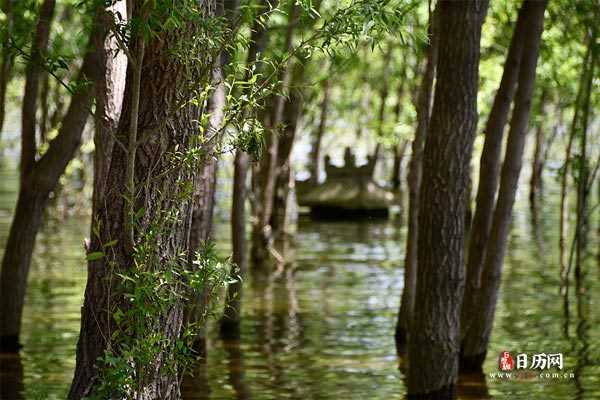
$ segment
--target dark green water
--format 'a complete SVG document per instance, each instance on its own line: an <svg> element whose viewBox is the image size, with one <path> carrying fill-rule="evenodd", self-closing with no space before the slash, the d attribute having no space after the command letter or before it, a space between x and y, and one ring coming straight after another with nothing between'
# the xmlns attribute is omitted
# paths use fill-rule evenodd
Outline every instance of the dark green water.
<svg viewBox="0 0 600 400"><path fill-rule="evenodd" d="M319 223L301 220L287 253L292 262L285 268L273 275L266 286L248 282L244 300L242 343L222 343L212 326L207 364L186 387L186 399L402 399L405 393L404 376L399 369L392 336L403 278L402 266L405 230L394 223ZM564 354L564 371L575 374L575 379L551 379L512 380L487 378L487 386L479 380L463 380L460 389L462 399L600 399L600 311L596 304L600 295L600 270L596 264L589 265L579 296L572 288L567 308L558 292L557 209L549 182L541 226L533 230L524 192L516 210L491 347L485 367L487 373L498 371L497 358L500 351ZM79 313L86 277L83 242L88 233L88 217L60 217L52 215L39 236L29 282L22 338L25 346L20 360L1 356L3 394L13 393L8 398L41 399L64 399L72 376L75 346L79 328ZM5 243L17 186L13 164L0 167L0 243ZM216 238L222 253L227 255L229 231L225 221L218 222Z"/></svg>

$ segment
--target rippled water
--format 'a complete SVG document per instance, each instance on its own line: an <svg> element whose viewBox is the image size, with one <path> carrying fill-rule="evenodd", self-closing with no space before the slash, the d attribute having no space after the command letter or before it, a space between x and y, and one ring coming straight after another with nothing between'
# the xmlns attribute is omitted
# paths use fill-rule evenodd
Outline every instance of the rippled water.
<svg viewBox="0 0 600 400"><path fill-rule="evenodd" d="M245 292L241 343L221 342L212 326L207 364L186 387L186 399L402 399L405 393L404 376L399 369L392 336L403 277L402 265L405 230L393 221L382 223L319 223L301 219L287 253L292 262L272 276L265 285L249 282ZM556 241L557 229L556 206L550 186L541 218L543 224L537 230L532 228L530 213L523 199L516 210L490 352L485 365L486 372L497 372L497 355L502 351L537 353L565 353L565 371L576 373L576 379L507 380L487 378L487 386L479 379L461 379L460 393L462 399L600 399L600 310L595 304L600 294L600 267L590 264L579 295L572 288L567 308L559 293ZM82 238L87 236L88 217L72 217L65 219L50 217L38 239L27 296L22 339L25 346L20 360L0 356L3 398L46 399L64 399L72 374L80 311L86 275ZM0 167L0 243L4 243L9 227L16 187L14 164ZM223 255L228 253L228 228L225 222L219 222L216 238Z"/></svg>

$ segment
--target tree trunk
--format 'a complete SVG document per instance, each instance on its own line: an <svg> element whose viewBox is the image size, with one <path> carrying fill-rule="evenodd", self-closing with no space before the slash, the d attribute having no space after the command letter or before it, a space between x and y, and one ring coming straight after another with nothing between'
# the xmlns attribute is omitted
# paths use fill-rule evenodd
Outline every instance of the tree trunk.
<svg viewBox="0 0 600 400"><path fill-rule="evenodd" d="M466 282L464 300L461 318L461 336L465 335L475 308L479 307L478 296L485 252L491 227L500 167L505 125L508 121L511 105L515 94L519 72L519 68L523 51L523 39L525 32L525 10L522 5L514 30L510 46L507 54L502 77L484 130L485 139L480 162L479 180L476 198L476 206L472 221L467 253Z"/></svg>
<svg viewBox="0 0 600 400"><path fill-rule="evenodd" d="M270 223L273 207L273 202L275 186L275 178L280 124L282 120L285 101L285 96L276 93L267 105L267 115L265 126L265 152L253 171L255 202L255 216L252 231L252 241L251 256L255 270L262 269L267 261L273 235ZM295 3L290 3L290 9L285 41L285 52L291 52L293 36L299 9ZM279 76L281 84L281 92L287 92L291 80L290 59L281 68Z"/></svg>
<svg viewBox="0 0 600 400"><path fill-rule="evenodd" d="M386 104L389 93L389 77L391 70L392 46L389 46L384 55L383 58L384 67L382 73L383 74L380 93L379 92L380 101L377 120L377 129L376 146L372 157L373 163L373 170L374 172L381 153L382 146L381 141L385 134L384 127L385 129Z"/></svg>
<svg viewBox="0 0 600 400"><path fill-rule="evenodd" d="M247 190L247 175L249 167L249 155L241 150L237 150L235 155L231 217L232 253L232 262L237 270L237 274L243 279L247 273L248 266L246 228L246 211L245 207ZM238 280L228 286L226 296L223 316L220 322L220 335L224 338L238 339L240 335L240 329L243 282ZM261 14L255 20L251 31L250 44L247 57L247 67L252 66L257 60L258 55L264 53L267 39L267 26L268 20L264 22L263 17L268 15L270 4L267 0L262 0L261 5ZM256 66L256 73L260 73L263 65L259 62ZM245 81L251 78L247 75Z"/></svg>
<svg viewBox="0 0 600 400"><path fill-rule="evenodd" d="M395 331L396 348L399 354L405 352L408 341L408 335L413 315L416 288L417 270L418 217L420 204L419 196L422 174L423 153L430 117L436 71L438 60L438 46L439 38L437 34L437 16L435 11L430 17L429 29L430 39L426 52L427 60L417 99L417 126L412 144L412 151L407 179L409 192L408 229L407 237L404 276L404 284Z"/></svg>
<svg viewBox="0 0 600 400"><path fill-rule="evenodd" d="M543 185L543 160L545 152L546 144L544 117L547 111L546 102L546 89L544 88L540 96L539 103L539 114L542 118L538 121L535 134L534 152L532 157L529 199L530 203L530 207L533 212L537 212L538 206L538 201L542 195Z"/></svg>
<svg viewBox="0 0 600 400"><path fill-rule="evenodd" d="M329 112L329 108L331 85L331 78L327 77L323 82L323 98L320 105L320 120L317 129L312 136L311 150L309 162L310 182L315 186L319 180L320 167L321 149L322 139L326 129L328 112Z"/></svg>
<svg viewBox="0 0 600 400"><path fill-rule="evenodd" d="M296 129L302 106L302 95L296 87L291 92L285 103L283 115L283 121L284 126L282 134L279 139L275 186L273 204L273 212L271 218L271 224L275 238L281 238L287 232L289 194L293 186L293 174L291 162L291 155L296 133ZM294 75L293 82L301 83L303 75L303 65L297 62L294 66Z"/></svg>
<svg viewBox="0 0 600 400"><path fill-rule="evenodd" d="M42 74L42 81L39 102L40 100L39 131L39 136L40 144L43 145L47 140L47 136L49 131L48 126L49 119L49 115L50 79L50 74L44 71Z"/></svg>
<svg viewBox="0 0 600 400"><path fill-rule="evenodd" d="M194 189L192 202L193 206L190 237L190 257L210 240L212 235L218 162L212 157L208 157L201 165L195 177ZM221 55L214 65L212 72L212 83L214 90L209 98L207 111L210 115L206 129L210 136L217 134L219 138L211 142L211 145L207 146L206 151L213 152L216 143L221 143L221 127L224 117L224 110L226 103L226 94L223 79L222 67L223 55ZM207 306L207 292L200 294L188 307L186 318L191 321L202 323ZM200 357L206 357L206 337L205 326L198 333L195 339L194 348Z"/></svg>
<svg viewBox="0 0 600 400"><path fill-rule="evenodd" d="M573 117L570 129L567 145L565 151L565 160L562 168L560 180L560 200L559 223L559 252L561 285L565 291L568 286L568 280L571 264L567 254L567 240L569 225L568 208L569 210L567 193L568 189L572 149L578 128L579 123L585 84L591 65L595 61L591 58L593 45L591 41L588 41L588 46L584 58L582 71L580 78L574 109Z"/></svg>
<svg viewBox="0 0 600 400"><path fill-rule="evenodd" d="M6 18L5 25L5 32L6 36L3 41L1 50L0 75L0 138L1 140L6 113L6 94L8 85L12 77L13 64L14 60L13 56L10 50L10 35L12 34L14 22L13 5L13 0L4 0L2 3L2 10L5 14Z"/></svg>
<svg viewBox="0 0 600 400"><path fill-rule="evenodd" d="M577 282L580 282L582 275L582 269L586 256L589 226L589 198L591 187L593 183L590 179L590 167L588 157L588 130L590 111L590 102L592 94L595 66L596 62L597 46L593 45L591 51L591 61L586 86L586 95L582 107L582 112L581 131L579 137L579 154L578 167L577 196L575 244L575 277ZM590 43L596 43L597 26L592 26L590 34Z"/></svg>
<svg viewBox="0 0 600 400"><path fill-rule="evenodd" d="M520 66L518 85L502 170L498 198L493 217L492 226L485 256L480 293L478 297L478 307L473 309L472 323L466 331L461 350L461 371L481 371L491 333L500 283L506 245L510 228L512 210L516 195L525 144L536 73L537 62L543 28L544 14L547 2L543 1L526 0L523 4L523 18L526 24L523 40L523 53Z"/></svg>
<svg viewBox="0 0 600 400"><path fill-rule="evenodd" d="M234 166L233 197L231 215L232 263L237 267L237 275L243 279L247 274L248 265L247 256L247 246L245 220L245 200L249 159L248 153L237 150L235 157ZM239 279L228 285L223 316L220 322L220 334L222 338L231 339L239 339L241 333L240 330L243 282Z"/></svg>
<svg viewBox="0 0 600 400"><path fill-rule="evenodd" d="M43 213L51 193L55 188L68 163L73 157L80 144L82 132L85 126L93 97L93 86L83 85L80 90L73 94L69 108L63 119L60 129L56 138L50 142L48 150L39 160L35 161L36 149L29 147L35 144L35 138L23 138L28 144L24 144L27 161L23 165L17 204L6 245L0 277L0 306L3 312L0 316L0 349L7 352L17 352L20 346L18 342L21 324L21 319L31 259L37 233L41 225ZM97 62L96 53L89 51L81 67L80 80L94 78L97 73L96 68ZM26 83L30 94L33 89L31 84Z"/></svg>
<svg viewBox="0 0 600 400"><path fill-rule="evenodd" d="M193 201L186 183L190 182L194 194L195 175L205 160L198 160L187 168L179 164L173 169L174 156L202 146L196 142L201 110L192 102L183 100L192 99L198 84L210 84L213 55L205 54L204 75L189 76L189 65L172 55L172 49L195 32L187 30L157 31L143 47L141 36L136 36L131 48L144 51L135 57L141 70L135 73L133 63L128 66L122 111L116 135L120 143L114 146L106 174L104 202L93 214L93 227L97 240L89 252L103 252L103 257L88 262L88 277L82 313L75 374L69 395L69 399L78 399L95 394L102 382L99 376L104 365L98 359L107 351L119 353L121 343L113 335L121 329L115 321L113 313L118 306L126 314L131 306L119 291L119 274L128 273L134 268L146 268L156 270L171 268L183 255L188 256L191 249L190 242ZM180 396L180 381L177 373L165 373L164 368L168 353L158 357L143 365L135 365L136 370L144 371L129 390L138 399L174 399ZM160 315L148 315L160 322L144 328L143 335L159 335L170 343L179 338L184 322L185 301L180 299L160 311ZM151 246L138 251L146 251L149 265L134 267L134 246ZM132 154L126 149L131 149L131 123L137 123L140 135ZM145 18L146 8L135 7L131 12L134 18ZM132 186L127 172L133 157L135 164ZM207 16L214 8L214 1L203 4L203 11ZM138 215L132 227L129 213L131 207ZM133 76L138 74L141 78L137 95ZM153 232L157 224L166 234ZM133 188L134 198L125 199ZM131 100L139 96L139 104ZM107 243L111 243L110 249L106 250Z"/></svg>
<svg viewBox="0 0 600 400"><path fill-rule="evenodd" d="M37 151L36 138L36 115L38 98L39 84L41 76L44 72L44 67L50 32L55 6L55 0L44 0L40 8L37 26L32 45L31 54L31 58L27 65L25 75L25 87L23 96L21 136L21 158L20 162L21 180L30 172L34 165Z"/></svg>
<svg viewBox="0 0 600 400"><path fill-rule="evenodd" d="M403 163L406 151L408 145L408 141L402 140L400 144L396 145L394 148L394 155L392 177L392 187L393 191L399 195L402 193L402 189L401 184L403 176ZM399 203L403 208L403 203L400 199Z"/></svg>
<svg viewBox="0 0 600 400"><path fill-rule="evenodd" d="M419 307L410 327L409 346L408 399L454 399L456 395L456 385L460 338L460 310L464 286L464 267L463 263L465 198L471 156L477 121L477 97L481 28L488 6L488 1L455 2L442 0L438 3L439 15L439 53L434 103L423 156L423 174L420 195L421 207L428 213L419 213L418 260L416 297Z"/></svg>

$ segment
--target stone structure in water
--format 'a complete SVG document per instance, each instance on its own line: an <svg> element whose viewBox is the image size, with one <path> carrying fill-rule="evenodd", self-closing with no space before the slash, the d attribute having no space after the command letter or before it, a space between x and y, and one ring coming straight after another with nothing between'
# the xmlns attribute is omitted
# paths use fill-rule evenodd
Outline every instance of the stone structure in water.
<svg viewBox="0 0 600 400"><path fill-rule="evenodd" d="M325 165L326 179L322 184L310 185L305 182L300 182L296 184L297 191L298 205L310 208L312 217L320 219L344 219L367 218L387 218L390 207L395 199L393 193L377 184L373 178L376 160L375 156L367 156L368 161L366 165L357 166L355 157L349 148L345 148L344 164L341 168L332 164L329 156L325 156Z"/></svg>

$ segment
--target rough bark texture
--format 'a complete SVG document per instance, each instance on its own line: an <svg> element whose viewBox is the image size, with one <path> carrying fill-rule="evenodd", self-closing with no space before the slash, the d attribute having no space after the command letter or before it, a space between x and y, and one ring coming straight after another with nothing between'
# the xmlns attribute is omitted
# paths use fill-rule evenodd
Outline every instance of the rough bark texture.
<svg viewBox="0 0 600 400"><path fill-rule="evenodd" d="M438 48L439 38L437 34L437 16L435 11L431 16L430 27L430 40L427 50L427 60L417 99L417 126L412 144L412 151L407 179L409 194L408 228L404 270L404 284L395 331L396 348L399 354L405 352L408 341L408 335L414 308L417 273L418 216L420 204L419 197L422 175L423 152L429 123L438 56Z"/></svg>
<svg viewBox="0 0 600 400"><path fill-rule="evenodd" d="M419 214L418 263L415 312L409 337L408 399L455 399L460 337L460 314L464 285L464 268L463 261L465 196L472 150L477 121L477 96L481 27L488 5L487 1L472 1L466 2L442 1L438 3L439 13L439 57L433 109L423 157L423 176L420 195L421 207L429 212Z"/></svg>
<svg viewBox="0 0 600 400"><path fill-rule="evenodd" d="M193 169L172 167L174 150L185 152L194 145L201 109L183 100L193 97L191 81L208 83L211 78L210 57L207 57L206 76L190 76L188 68L172 52L173 46L192 32L188 30L161 32L151 38L145 47L141 69L140 101L137 122L142 135L135 153L135 210L145 210L134 228L134 241L140 241L148 226L161 216L164 210L177 210L178 219L159 221L169 234L156 237L156 248L161 259L169 260L189 251L193 203L191 197L183 195L185 188L180 182L196 182ZM117 282L116 272L129 270L133 265L133 255L127 227L125 196L129 189L126 174L129 157L125 149L128 145L131 116L135 107L131 99L133 95L132 64L128 67L122 112L116 135L122 144L114 146L106 174L106 181L103 206L94 211L93 219L97 232L97 244L115 241L103 258L88 263L88 277L82 313L75 374L69 395L69 399L80 399L93 393L97 384L97 360L109 346L115 326L112 316L112 307L117 304L126 309L127 305L115 289ZM146 365L142 392L134 394L140 399L165 399L180 398L178 374L163 374L160 357L151 365ZM185 304L180 302L164 311L161 324L154 329L169 339L177 339L183 324ZM206 2L203 9L207 13L214 9L214 2ZM102 251L103 247L91 247L90 252ZM131 13L138 17L141 10L137 7ZM161 263L154 268L164 267Z"/></svg>
<svg viewBox="0 0 600 400"><path fill-rule="evenodd" d="M514 109L511 120L504 161L502 168L498 198L494 212L491 230L482 273L482 281L477 308L475 308L471 325L467 328L461 351L461 371L481 370L491 333L500 284L505 251L510 227L513 204L515 200L525 144L536 73L537 62L541 38L546 1L526 0L523 5L523 19L527 28L523 38L524 44L523 56L521 62Z"/></svg>
<svg viewBox="0 0 600 400"><path fill-rule="evenodd" d="M504 129L509 117L510 108L515 94L518 78L520 62L523 51L523 39L525 32L525 8L521 7L505 62L503 74L484 131L485 139L480 162L479 182L477 191L475 212L472 219L468 246L466 287L461 319L462 336L470 324L474 309L478 307L478 296L480 285L481 272L487 244L491 227L501 162L501 156L504 134Z"/></svg>
<svg viewBox="0 0 600 400"><path fill-rule="evenodd" d="M85 85L72 95L70 105L64 118L56 138L49 143L49 148L39 160L35 161L36 148L34 136L33 141L24 134L23 139L24 154L27 161L23 164L17 203L5 249L0 278L0 306L3 311L0 315L0 348L4 351L14 352L19 350L18 342L21 324L21 319L31 259L37 233L41 225L43 213L51 193L55 188L68 163L73 157L80 144L82 133L86 123L94 95L93 85ZM89 51L85 57L81 68L80 79L96 79L98 61L96 52ZM32 134L35 136L35 120ZM24 110L30 105L24 105Z"/></svg>

